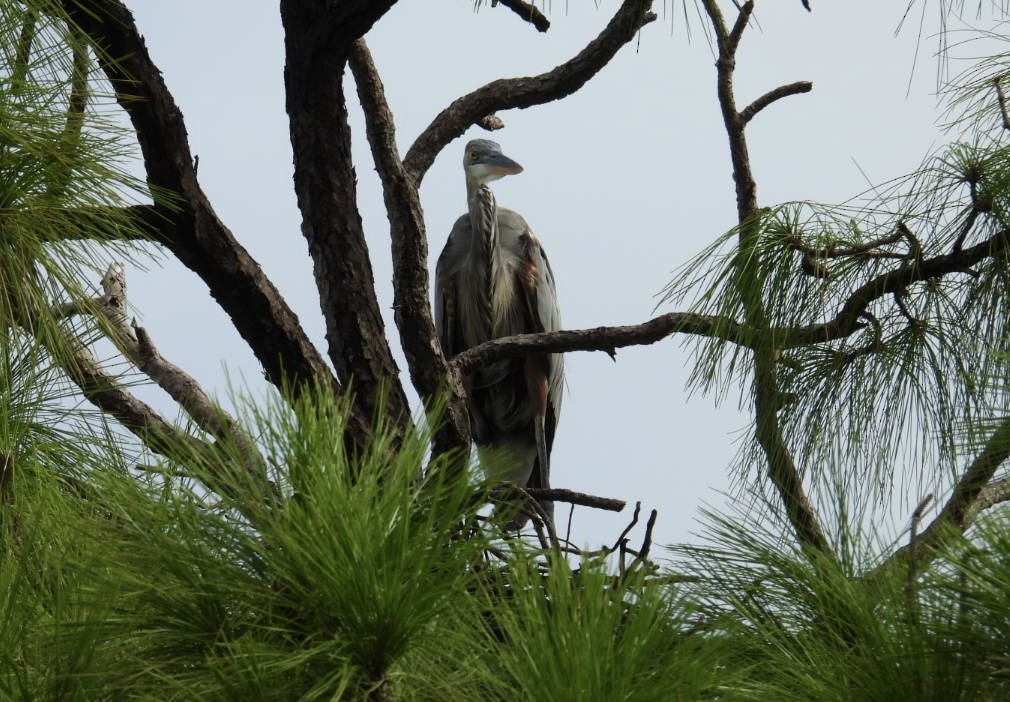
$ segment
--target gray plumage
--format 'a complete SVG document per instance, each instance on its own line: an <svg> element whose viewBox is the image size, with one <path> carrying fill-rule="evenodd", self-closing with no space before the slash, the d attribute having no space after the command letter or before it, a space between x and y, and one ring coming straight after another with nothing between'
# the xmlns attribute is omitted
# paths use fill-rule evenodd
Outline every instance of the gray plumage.
<svg viewBox="0 0 1010 702"><path fill-rule="evenodd" d="M468 213L457 220L436 265L435 322L445 354L450 357L485 341L515 334L559 330L561 325L553 272L541 245L524 219L514 211L498 207L488 183L505 175L521 172L520 165L503 155L497 143L479 138L466 144L463 163L467 186ZM550 456L560 408L564 361L560 354L534 354L518 359L499 361L478 370L466 380L472 433L482 461L503 466L502 479L524 488L549 488ZM520 512L510 525L520 527L529 516ZM541 502L546 512L553 519L553 503Z"/></svg>

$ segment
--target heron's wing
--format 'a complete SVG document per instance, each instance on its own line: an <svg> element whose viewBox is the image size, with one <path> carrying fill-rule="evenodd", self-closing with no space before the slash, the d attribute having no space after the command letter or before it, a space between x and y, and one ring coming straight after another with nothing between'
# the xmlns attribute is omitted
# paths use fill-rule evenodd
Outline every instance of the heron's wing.
<svg viewBox="0 0 1010 702"><path fill-rule="evenodd" d="M518 239L520 264L517 268L518 294L522 296L526 320L526 330L533 333L555 331L561 329L560 311L557 299L554 275L544 248L527 225ZM551 448L560 411L563 381L563 356L559 354L546 354L539 357L529 357L535 362L539 362L547 379L548 387L547 405L545 415L545 435L548 452Z"/></svg>
<svg viewBox="0 0 1010 702"><path fill-rule="evenodd" d="M467 233L462 230L466 228L465 218L461 217L454 226L436 264L434 299L434 322L444 354L450 359L463 350L463 342L458 304L458 272L465 259L465 249L460 243Z"/></svg>

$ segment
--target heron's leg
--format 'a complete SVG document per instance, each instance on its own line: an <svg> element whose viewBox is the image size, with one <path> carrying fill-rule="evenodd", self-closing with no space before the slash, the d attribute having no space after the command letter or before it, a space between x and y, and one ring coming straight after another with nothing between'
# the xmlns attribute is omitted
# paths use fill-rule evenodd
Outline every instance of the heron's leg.
<svg viewBox="0 0 1010 702"><path fill-rule="evenodd" d="M548 392L548 379L545 370L545 360L541 357L529 357L526 362L526 377L527 389L533 413L534 437L536 449L538 476L532 476L528 485L543 488L549 487L549 457L546 440L545 419L547 410Z"/></svg>
<svg viewBox="0 0 1010 702"><path fill-rule="evenodd" d="M537 468L539 472L537 483L540 488L550 488L549 477L549 456L546 445L545 418L544 414L537 414L534 419L534 434L537 452Z"/></svg>

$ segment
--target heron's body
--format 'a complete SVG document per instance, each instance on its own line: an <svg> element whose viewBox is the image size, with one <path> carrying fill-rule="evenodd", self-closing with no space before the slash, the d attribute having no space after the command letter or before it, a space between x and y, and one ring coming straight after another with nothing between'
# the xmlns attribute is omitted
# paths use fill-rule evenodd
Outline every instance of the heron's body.
<svg viewBox="0 0 1010 702"><path fill-rule="evenodd" d="M511 335L561 329L553 275L545 253L525 220L514 211L498 208L487 182L502 174L467 171L469 213L456 221L436 267L435 320L444 352L450 357L485 341ZM564 362L560 354L534 354L521 358L504 360L483 367L467 379L471 429L482 457L505 467L502 478L523 488L549 488L549 459L560 409ZM479 140L468 144L464 165L485 155L478 147L498 149L495 143ZM522 168L495 151L507 163L511 173ZM544 509L552 516L552 503L543 502ZM525 522L523 514L513 524Z"/></svg>

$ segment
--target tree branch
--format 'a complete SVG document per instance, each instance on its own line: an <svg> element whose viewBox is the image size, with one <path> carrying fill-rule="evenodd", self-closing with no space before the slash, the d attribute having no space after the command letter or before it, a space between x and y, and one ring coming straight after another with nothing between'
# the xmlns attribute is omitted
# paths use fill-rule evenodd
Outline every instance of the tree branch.
<svg viewBox="0 0 1010 702"><path fill-rule="evenodd" d="M975 505L983 495L996 471L1010 456L1010 418L1005 418L992 433L979 453L961 476L940 512L914 542L906 545L894 552L879 566L869 573L870 578L894 567L907 567L913 556L921 567L930 563L940 551L942 544L951 532L962 533L981 509ZM990 496L999 494L1000 487L993 487Z"/></svg>
<svg viewBox="0 0 1010 702"><path fill-rule="evenodd" d="M149 182L155 187L155 205L147 211L147 221L154 224L161 243L168 247L177 258L200 276L262 365L268 380L278 387L296 389L320 378L328 379L335 388L339 389L327 364L308 339L297 318L258 265L217 216L197 180L183 116L152 59L128 9L120 0L64 0L63 7L72 21L88 35L96 49L99 62L136 130ZM369 416L355 413L349 425L352 443L362 443L366 437ZM166 201L157 189L177 194L179 198Z"/></svg>
<svg viewBox="0 0 1010 702"><path fill-rule="evenodd" d="M191 461L195 457L205 457L207 465L213 465L214 450L212 446L175 427L164 419L151 407L122 388L115 379L103 370L95 357L75 335L57 327L47 327L45 334L29 321L21 320L21 327L45 346L54 360L78 387L85 398L99 409L113 417L138 438L151 450L159 454L182 461Z"/></svg>
<svg viewBox="0 0 1010 702"><path fill-rule="evenodd" d="M780 86L762 95L741 111L740 116L741 121L746 125L759 112L770 105L774 102L788 96L810 92L813 86L811 82L807 81L799 81L786 85Z"/></svg>
<svg viewBox="0 0 1010 702"><path fill-rule="evenodd" d="M394 316L413 384L427 407L431 406L448 387L449 393L447 417L435 429L433 452L438 456L452 449L467 452L470 445L469 417L460 376L447 361L441 349L432 317L429 298L428 249L422 210L417 190L405 171L396 147L394 119L385 98L384 88L364 39L352 43L349 61L366 121L366 131L374 162L382 183L384 201L389 221L393 264Z"/></svg>
<svg viewBox="0 0 1010 702"><path fill-rule="evenodd" d="M464 133L467 128L487 115L506 109L530 107L562 98L575 92L611 61L619 49L631 40L640 28L657 17L650 10L653 0L624 0L620 8L602 32L573 58L548 72L532 77L496 80L456 100L440 113L418 137L403 159L404 169L417 187L437 155L447 144Z"/></svg>
<svg viewBox="0 0 1010 702"><path fill-rule="evenodd" d="M146 331L134 323L128 324L125 269L122 263L112 263L101 281L104 294L98 301L98 308L109 338L121 353L160 387L182 407L198 426L219 441L234 445L238 451L247 474L258 487L260 496L269 495L269 481L266 462L260 453L253 438L204 391L193 377L160 355ZM232 485L227 494L243 494L242 485Z"/></svg>
<svg viewBox="0 0 1010 702"><path fill-rule="evenodd" d="M718 338L749 347L754 341L749 329L729 319L692 313L666 313L639 325L606 327L578 330L568 330L531 334L524 334L491 340L466 350L454 357L451 362L464 375L496 361L524 356L533 353L557 353L575 351L604 351L613 357L617 348L655 343L676 332Z"/></svg>
<svg viewBox="0 0 1010 702"><path fill-rule="evenodd" d="M1008 112L1006 97L1002 84L1002 76L998 76L993 79L993 81L997 95L997 100L1002 120L1002 125L1005 130L1010 130L1010 112Z"/></svg>
<svg viewBox="0 0 1010 702"><path fill-rule="evenodd" d="M832 319L807 326L775 329L775 336L781 349L790 348L842 338L851 334L860 328L859 318L873 302L884 296L899 293L915 283L940 278L953 273L963 273L984 260L1003 256L1010 248L1010 229L1003 229L975 246L911 263L907 262L868 281L851 293Z"/></svg>
<svg viewBox="0 0 1010 702"><path fill-rule="evenodd" d="M966 522L970 524L984 511L1004 502L1010 501L1010 477L1005 477L988 484L981 490L976 498L972 503L966 515Z"/></svg>
<svg viewBox="0 0 1010 702"><path fill-rule="evenodd" d="M499 4L511 10L522 19L531 24L541 33L547 32L550 27L550 22L544 14L532 3L521 0L495 0L491 5Z"/></svg>
<svg viewBox="0 0 1010 702"><path fill-rule="evenodd" d="M753 7L752 0L741 7L732 30L727 30L726 22L715 0L701 0L718 39L717 94L729 143L739 224L738 247L733 281L743 302L746 322L753 331L755 436L766 457L768 476L778 492L800 544L833 559L834 555L803 487L801 476L783 436L778 416L781 395L776 377L776 361L780 344L770 331L763 298L763 287L757 275L753 255L761 233L755 181L751 170L743 115L737 110L733 84L737 48Z"/></svg>
<svg viewBox="0 0 1010 702"><path fill-rule="evenodd" d="M620 512L625 508L626 502L622 500L591 495L566 489L554 488L550 489L542 488L530 488L525 490L530 497L537 501L547 501L560 502L608 511Z"/></svg>
<svg viewBox="0 0 1010 702"><path fill-rule="evenodd" d="M285 32L285 73L286 103L294 161L294 184L302 219L302 232L307 240L326 329L329 356L343 384L353 381L355 404L364 417L384 416L391 428L405 434L411 431L410 410L386 336L377 300L369 253L357 204L357 182L353 162L346 100L343 88L345 63L353 38L345 43L333 40L330 29L321 33L314 25L321 20L323 3L307 3L296 0L281 0L281 16Z"/></svg>

